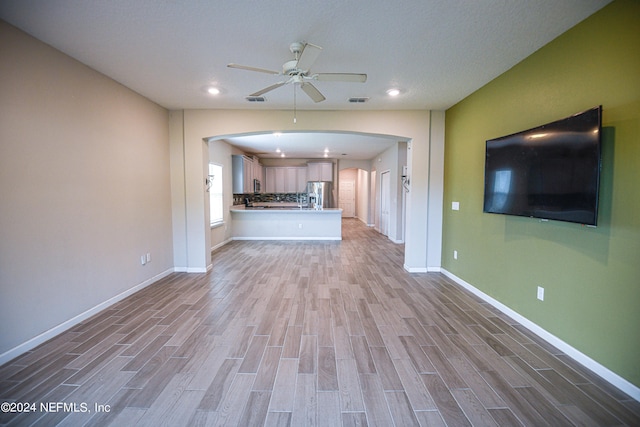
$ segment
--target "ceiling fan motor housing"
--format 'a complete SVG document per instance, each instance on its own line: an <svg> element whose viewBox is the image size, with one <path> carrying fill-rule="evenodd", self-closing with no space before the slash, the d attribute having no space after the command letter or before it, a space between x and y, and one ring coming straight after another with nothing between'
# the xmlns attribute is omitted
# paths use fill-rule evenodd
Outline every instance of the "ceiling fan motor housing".
<svg viewBox="0 0 640 427"><path fill-rule="evenodd" d="M304 71L303 70L299 70L297 67L298 60L290 60L292 61L285 62L283 65L283 75L286 75L291 76L300 74Z"/></svg>

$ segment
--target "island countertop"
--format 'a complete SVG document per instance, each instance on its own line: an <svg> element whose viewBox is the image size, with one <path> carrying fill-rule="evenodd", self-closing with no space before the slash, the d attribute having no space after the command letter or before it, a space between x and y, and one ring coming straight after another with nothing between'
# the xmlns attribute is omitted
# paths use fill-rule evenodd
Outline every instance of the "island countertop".
<svg viewBox="0 0 640 427"><path fill-rule="evenodd" d="M232 239L237 240L342 240L341 231L342 209L338 208L325 208L319 210L294 206L283 205L271 206L261 206L247 207L243 205L233 205L230 210L232 218Z"/></svg>
<svg viewBox="0 0 640 427"><path fill-rule="evenodd" d="M281 206L257 206L247 207L244 205L233 205L230 210L231 212L242 213L315 213L321 214L342 213L342 208L329 208L317 209L285 205Z"/></svg>

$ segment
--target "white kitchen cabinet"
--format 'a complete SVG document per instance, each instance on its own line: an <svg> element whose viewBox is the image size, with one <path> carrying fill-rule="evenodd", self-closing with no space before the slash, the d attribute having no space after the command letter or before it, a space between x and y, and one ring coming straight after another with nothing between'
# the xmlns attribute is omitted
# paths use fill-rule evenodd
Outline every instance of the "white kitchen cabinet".
<svg viewBox="0 0 640 427"><path fill-rule="evenodd" d="M298 167L296 173L296 183L297 181L296 189L297 187L296 192L304 192L306 191L307 181L308 181L307 176L308 174L307 167Z"/></svg>
<svg viewBox="0 0 640 427"><path fill-rule="evenodd" d="M286 168L285 168L277 167L279 168L275 168L275 191L273 192L280 193L284 193L285 191L286 175Z"/></svg>
<svg viewBox="0 0 640 427"><path fill-rule="evenodd" d="M333 181L333 163L329 162L311 162L307 164L307 173L308 181Z"/></svg>
<svg viewBox="0 0 640 427"><path fill-rule="evenodd" d="M285 192L285 183L286 177L285 168L279 167L265 167L265 188L264 192L269 193L281 193Z"/></svg>
<svg viewBox="0 0 640 427"><path fill-rule="evenodd" d="M243 158L244 167L243 169L244 181L243 185L244 189L244 193L252 193L254 189L253 188L253 161Z"/></svg>
<svg viewBox="0 0 640 427"><path fill-rule="evenodd" d="M264 170L265 180L263 190L266 193L274 193L275 191L276 172L274 167L265 167Z"/></svg>
<svg viewBox="0 0 640 427"><path fill-rule="evenodd" d="M254 156L253 159L253 179L257 179L257 180L261 181L262 185L264 185L264 182L263 165L259 163L259 158L258 158ZM264 188L263 186L263 190L264 192Z"/></svg>
<svg viewBox="0 0 640 427"><path fill-rule="evenodd" d="M307 173L307 167L265 167L265 184L264 188L266 193L296 193L306 191Z"/></svg>
<svg viewBox="0 0 640 427"><path fill-rule="evenodd" d="M286 193L293 193L297 191L297 179L296 168L288 167L290 168L285 168L285 177L284 188Z"/></svg>

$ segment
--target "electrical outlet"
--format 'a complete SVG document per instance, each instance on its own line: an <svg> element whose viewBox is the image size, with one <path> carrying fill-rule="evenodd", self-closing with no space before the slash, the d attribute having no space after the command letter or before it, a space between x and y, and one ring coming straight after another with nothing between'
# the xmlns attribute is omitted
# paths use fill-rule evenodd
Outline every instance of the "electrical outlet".
<svg viewBox="0 0 640 427"><path fill-rule="evenodd" d="M457 250L454 250L453 253L453 257L456 261L458 258L458 254Z"/></svg>
<svg viewBox="0 0 640 427"><path fill-rule="evenodd" d="M539 286L537 288L537 299L541 301L544 301L544 288Z"/></svg>
<svg viewBox="0 0 640 427"><path fill-rule="evenodd" d="M302 229L303 228L303 224L301 223L299 223L298 226L299 229Z"/></svg>
<svg viewBox="0 0 640 427"><path fill-rule="evenodd" d="M453 201L452 204L452 210L458 211L460 209L460 205L459 202L455 201Z"/></svg>

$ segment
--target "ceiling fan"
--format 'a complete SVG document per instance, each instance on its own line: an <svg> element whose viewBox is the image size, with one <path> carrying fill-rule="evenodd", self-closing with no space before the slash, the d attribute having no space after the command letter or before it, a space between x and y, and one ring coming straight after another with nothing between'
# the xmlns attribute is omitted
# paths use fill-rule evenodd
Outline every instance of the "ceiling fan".
<svg viewBox="0 0 640 427"><path fill-rule="evenodd" d="M296 59L285 62L282 67L282 71L278 71L241 65L233 63L228 64L227 67L282 76L286 78L281 81L256 92L250 95L252 97L258 97L268 92L288 84L299 84L302 90L316 103L324 101L326 99L322 94L310 81L361 82L365 82L367 78L367 74L345 73L311 73L310 68L316 60L323 49L310 43L295 42L290 44L290 50L294 55Z"/></svg>

